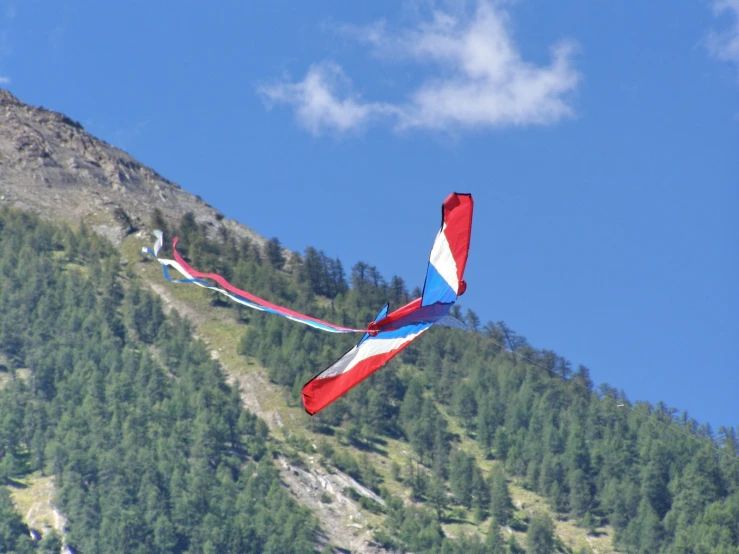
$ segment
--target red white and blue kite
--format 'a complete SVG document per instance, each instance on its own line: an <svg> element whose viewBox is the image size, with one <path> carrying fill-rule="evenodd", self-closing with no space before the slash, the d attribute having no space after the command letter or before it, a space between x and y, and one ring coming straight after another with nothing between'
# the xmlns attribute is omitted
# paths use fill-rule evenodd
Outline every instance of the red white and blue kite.
<svg viewBox="0 0 739 554"><path fill-rule="evenodd" d="M451 193L442 205L442 224L433 246L428 264L423 293L421 297L389 314L387 303L375 319L364 329L346 328L281 307L237 288L217 274L199 272L188 265L176 250L177 238L173 241L174 260L159 258L158 254L164 242L161 231L154 231L158 239L154 249L144 248L144 252L151 254L162 264L166 280L177 283L191 283L220 293L243 305L266 312L273 313L327 332L342 333L364 332L360 342L337 361L310 380L302 389L303 404L308 414L315 414L375 372L434 324L456 327L464 325L448 315L458 297L465 292L466 284L463 278L469 250L473 209L471 194ZM171 267L183 275L184 279L172 279L167 270ZM218 286L207 280L213 280Z"/></svg>

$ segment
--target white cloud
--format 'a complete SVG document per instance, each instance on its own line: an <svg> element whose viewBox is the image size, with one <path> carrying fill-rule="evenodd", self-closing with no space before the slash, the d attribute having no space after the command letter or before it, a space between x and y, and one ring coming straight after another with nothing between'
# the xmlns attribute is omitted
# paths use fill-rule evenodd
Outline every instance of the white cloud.
<svg viewBox="0 0 739 554"><path fill-rule="evenodd" d="M317 135L326 130L345 132L359 129L368 123L372 117L387 112L389 108L381 104L362 102L360 98L346 94L344 98L339 97L341 88L350 88L351 84L340 67L333 63L326 62L312 65L303 81L294 83L284 81L259 87L258 91L272 103L287 103L294 107L298 121L311 132Z"/></svg>
<svg viewBox="0 0 739 554"><path fill-rule="evenodd" d="M723 60L732 62L739 65L739 0L716 0L713 4L714 14L719 15L727 12L733 21L729 28L721 32L710 32L708 39L708 46L711 53L718 58Z"/></svg>
<svg viewBox="0 0 739 554"><path fill-rule="evenodd" d="M383 21L363 27L346 25L338 26L339 32L371 47L373 52L382 59L424 64L435 69L435 74L407 93L407 100L396 104L364 102L358 97L339 90L339 81L347 91L350 84L338 64L327 63L311 67L303 81L293 83L285 81L259 90L273 102L292 104L300 122L316 135L326 128L341 131L360 129L371 121L382 118L392 122L397 129L417 128L447 131L475 128L491 128L515 125L550 125L574 113L568 97L577 87L579 75L572 65L573 44L561 43L552 47L552 60L549 65L539 66L523 60L512 38L507 13L482 0L472 15L435 11L430 21L421 22L414 26L391 32Z"/></svg>

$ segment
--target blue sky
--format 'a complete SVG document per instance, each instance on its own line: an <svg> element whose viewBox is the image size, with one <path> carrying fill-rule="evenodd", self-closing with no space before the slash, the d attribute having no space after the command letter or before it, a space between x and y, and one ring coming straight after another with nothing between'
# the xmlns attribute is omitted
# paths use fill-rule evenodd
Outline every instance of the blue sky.
<svg viewBox="0 0 739 554"><path fill-rule="evenodd" d="M0 0L0 84L24 101L66 113L101 138L124 149L233 218L297 251L311 245L341 258L347 268L360 259L376 265L387 278L398 273L412 286L422 284L427 257L438 225L440 203L451 190L474 193L476 209L464 304L484 320L503 320L537 347L550 349L590 369L594 380L624 389L631 400L663 401L714 427L739 424L739 360L734 351L739 333L739 216L739 0L700 0L673 3L573 0L352 2L177 2L124 2Z"/></svg>

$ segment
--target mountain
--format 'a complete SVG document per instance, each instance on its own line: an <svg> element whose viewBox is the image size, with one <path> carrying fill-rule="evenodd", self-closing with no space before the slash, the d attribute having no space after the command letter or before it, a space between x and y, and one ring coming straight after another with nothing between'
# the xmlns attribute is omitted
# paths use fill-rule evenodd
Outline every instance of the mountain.
<svg viewBox="0 0 739 554"><path fill-rule="evenodd" d="M179 223L184 214L192 214L193 219L210 239L226 235L235 240L247 240L258 246L264 246L266 239L244 225L227 218L203 201L120 150L86 132L81 124L60 113L23 103L6 90L0 89L0 205L38 214L44 219L76 225L83 220L93 230L120 246L126 237L141 229L151 230L155 209L170 226ZM319 514L328 540L355 551L374 552L365 537L357 538L356 521L363 517L356 502L342 492L347 487L355 487L370 496L376 496L348 476L331 474L320 467L308 473L293 467L283 458L277 464L285 482L289 482L294 494ZM172 298L156 277L153 281L155 291L162 295L168 307L174 306L195 321L204 321L187 303ZM338 515L319 501L320 490L327 487L336 489L340 504L347 504ZM266 415L273 426L282 424L259 407L253 391L244 394L248 406L259 415ZM42 497L49 513L38 522L44 528L48 521L64 518L51 507L48 491ZM142 231L136 237L137 245L150 244L150 235ZM212 345L215 353L220 347L216 340Z"/></svg>
<svg viewBox="0 0 739 554"><path fill-rule="evenodd" d="M48 218L73 222L87 219L98 232L116 241L149 219L156 207L168 221L175 222L186 212L193 213L197 222L204 225L210 236L215 237L219 229L225 229L240 238L248 238L262 244L265 239L247 227L227 218L206 203L137 161L126 153L87 133L81 124L60 113L24 104L6 90L0 89L0 194L5 204L39 213Z"/></svg>
<svg viewBox="0 0 739 554"><path fill-rule="evenodd" d="M576 368L555 352L536 349L502 322L483 324L474 312L455 309L473 330L433 329L370 379L312 419L299 405L300 385L350 346L352 338L323 334L278 317L253 312L193 286L166 284L157 265L139 254L155 223L182 237L182 251L198 268L216 270L257 295L345 325L364 325L385 301L406 302L409 291L398 277L386 281L373 265L361 261L348 271L315 247L289 259L270 254L270 243L108 144L96 139L64 115L24 105L5 91L0 96L0 477L8 483L19 517L0 488L0 550L34 551L24 538L30 530L66 526L66 542L81 552L287 551L486 553L612 552L739 553L739 441L734 428L721 427L717 433L662 404L631 403L622 391L592 383L587 368ZM37 212L47 224L22 215Z"/></svg>

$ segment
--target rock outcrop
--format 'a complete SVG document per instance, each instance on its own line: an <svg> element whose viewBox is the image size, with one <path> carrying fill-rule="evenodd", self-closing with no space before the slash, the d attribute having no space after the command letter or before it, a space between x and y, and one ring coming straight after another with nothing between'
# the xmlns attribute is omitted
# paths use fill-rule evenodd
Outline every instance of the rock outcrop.
<svg viewBox="0 0 739 554"><path fill-rule="evenodd" d="M38 213L45 217L75 222L85 220L98 231L116 241L136 227L148 226L155 208L169 221L178 221L186 212L192 212L199 223L204 223L212 237L225 227L234 237L246 237L262 245L265 239L245 226L229 219L199 198L189 193L120 150L86 132L81 124L60 113L22 103L8 91L0 89L0 202Z"/></svg>

